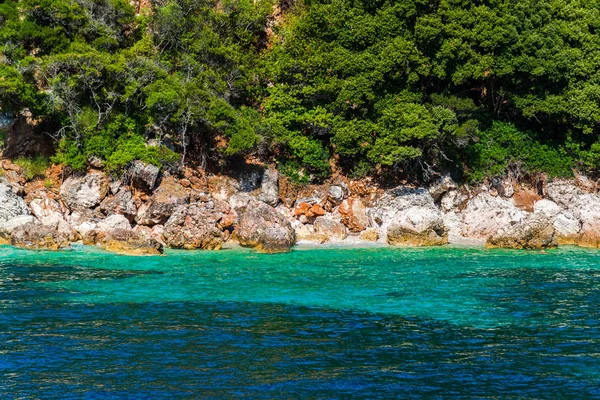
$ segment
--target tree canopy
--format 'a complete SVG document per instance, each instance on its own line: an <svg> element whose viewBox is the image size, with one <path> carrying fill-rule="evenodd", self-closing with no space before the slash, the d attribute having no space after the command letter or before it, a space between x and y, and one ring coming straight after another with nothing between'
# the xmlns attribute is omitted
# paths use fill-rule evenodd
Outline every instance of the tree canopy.
<svg viewBox="0 0 600 400"><path fill-rule="evenodd" d="M267 0L153 0L152 7L139 13L125 0L6 0L0 3L0 37L3 47L0 69L0 104L3 112L18 112L26 108L45 123L39 125L58 142L55 160L83 170L92 156L102 159L109 170L117 171L135 158L158 164L197 163L203 167L239 155L255 154L267 160L276 160L282 171L301 181L324 179L337 167L353 176L372 174L412 176L427 179L448 171L471 181L511 172L568 175L575 168L595 175L600 165L600 3L594 0L406 0L310 0L286 2Z"/></svg>

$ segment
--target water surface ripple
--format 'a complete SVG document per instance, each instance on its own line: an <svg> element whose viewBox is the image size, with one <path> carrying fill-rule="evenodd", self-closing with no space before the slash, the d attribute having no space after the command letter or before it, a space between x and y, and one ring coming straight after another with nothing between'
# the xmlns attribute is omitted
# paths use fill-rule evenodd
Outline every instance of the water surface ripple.
<svg viewBox="0 0 600 400"><path fill-rule="evenodd" d="M214 252L171 252L161 257L122 257L82 246L67 252L43 253L0 247L0 398L24 398L406 398L443 397L492 398L600 398L600 252L567 248L543 253L465 248L398 249L390 248L338 249L297 249L288 254L268 256L237 249Z"/></svg>

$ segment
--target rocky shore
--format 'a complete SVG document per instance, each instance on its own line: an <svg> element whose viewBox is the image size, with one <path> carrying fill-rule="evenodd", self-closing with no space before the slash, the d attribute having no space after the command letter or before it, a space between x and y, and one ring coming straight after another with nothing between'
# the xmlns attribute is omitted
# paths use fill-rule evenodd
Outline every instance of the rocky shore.
<svg viewBox="0 0 600 400"><path fill-rule="evenodd" d="M0 241L24 248L57 250L79 241L115 252L140 255L162 253L164 248L219 250L229 242L271 253L288 251L297 243L385 243L395 246L434 246L452 243L480 243L490 247L525 249L542 249L565 244L600 248L600 197L596 183L582 176L569 180L540 179L535 185L525 185L508 180L494 180L478 186L459 186L447 176L427 188L404 185L384 189L368 179L355 181L340 176L322 185L295 186L272 169L249 169L236 176L207 176L202 171L186 168L181 175L171 175L151 165L135 162L119 177L110 177L98 169L84 174L66 176L56 165L48 171L46 179L27 181L21 168L8 160L0 160Z"/></svg>

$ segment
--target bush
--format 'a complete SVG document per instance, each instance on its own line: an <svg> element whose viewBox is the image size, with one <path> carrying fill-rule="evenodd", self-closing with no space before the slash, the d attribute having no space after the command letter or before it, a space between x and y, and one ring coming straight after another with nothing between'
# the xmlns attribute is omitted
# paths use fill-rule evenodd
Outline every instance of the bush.
<svg viewBox="0 0 600 400"><path fill-rule="evenodd" d="M38 157L28 158L22 157L15 160L14 159L14 163L18 165L23 169L25 176L27 180L31 180L38 177L45 177L45 172L50 165L50 160L46 157L36 156Z"/></svg>

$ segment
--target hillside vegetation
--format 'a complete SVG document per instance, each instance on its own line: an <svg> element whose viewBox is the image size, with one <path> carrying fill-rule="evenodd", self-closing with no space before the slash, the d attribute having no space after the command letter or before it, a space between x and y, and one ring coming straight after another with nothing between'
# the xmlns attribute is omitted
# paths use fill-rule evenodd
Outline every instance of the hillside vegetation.
<svg viewBox="0 0 600 400"><path fill-rule="evenodd" d="M403 0L313 0L278 2L267 0L153 0L151 8L134 9L126 0L21 0L0 2L0 38L3 56L0 66L0 105L3 113L18 113L27 108L38 122L35 128L56 139L57 149L53 161L81 171L92 157L102 160L107 171L117 173L132 160L138 159L158 165L226 166L231 159L250 156L277 163L280 170L298 182L318 181L339 170L354 177L370 175L430 179L448 171L467 182L509 174L519 177L544 171L552 176L568 176L575 170L594 175L600 166L600 2L593 0Z"/></svg>

